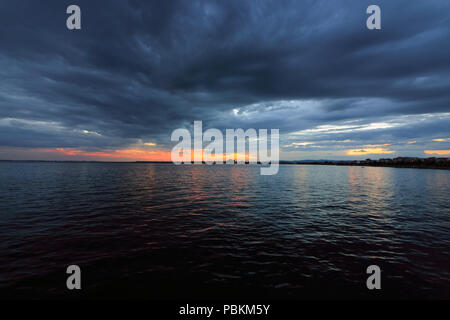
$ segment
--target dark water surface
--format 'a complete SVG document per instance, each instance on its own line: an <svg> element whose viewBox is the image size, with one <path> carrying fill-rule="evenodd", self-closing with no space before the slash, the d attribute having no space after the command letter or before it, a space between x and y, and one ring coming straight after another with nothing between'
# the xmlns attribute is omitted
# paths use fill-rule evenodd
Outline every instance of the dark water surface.
<svg viewBox="0 0 450 320"><path fill-rule="evenodd" d="M170 164L82 163L23 163L1 162L0 170L0 297L24 297L39 298L73 296L97 297L202 298L235 297L307 298L314 297L402 297L450 298L450 171L389 168L282 165L277 176L261 176L258 166L217 165L213 166L175 166ZM67 291L65 268L71 264L80 265L82 272L82 290L76 293ZM373 263L382 268L382 290L375 293L366 289L366 267Z"/></svg>

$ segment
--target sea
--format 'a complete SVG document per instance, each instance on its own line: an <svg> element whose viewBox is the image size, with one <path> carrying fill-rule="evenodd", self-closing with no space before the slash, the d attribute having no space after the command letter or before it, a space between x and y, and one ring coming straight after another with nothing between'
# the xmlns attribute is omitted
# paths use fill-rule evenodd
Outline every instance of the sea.
<svg viewBox="0 0 450 320"><path fill-rule="evenodd" d="M17 299L91 298L96 299L120 298L167 299L217 299L224 298L317 299L450 298L450 172L445 170L321 165L280 165L278 175L262 176L259 165L177 165L166 163L29 162L0 162L0 298ZM69 265L78 265L81 271L81 290L69 290L66 285ZM368 290L367 280L372 275L366 271L371 264L380 267L381 289Z"/></svg>

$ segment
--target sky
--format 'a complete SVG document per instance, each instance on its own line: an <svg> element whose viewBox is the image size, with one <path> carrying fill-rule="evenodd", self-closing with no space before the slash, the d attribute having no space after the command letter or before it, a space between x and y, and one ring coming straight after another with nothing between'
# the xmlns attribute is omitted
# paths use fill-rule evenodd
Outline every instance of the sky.
<svg viewBox="0 0 450 320"><path fill-rule="evenodd" d="M102 160L107 161L170 160L170 152L175 143L170 141L170 135L177 128L192 128L194 120L203 120L203 128L280 129L280 156L281 160L391 158L399 156L434 157L450 157L450 2L446 0L413 1L287 0L203 0L146 1L134 0L83 1L79 0L11 1L0 0L0 160ZM373 3L381 7L381 30L368 30L366 8ZM81 30L68 30L66 9L71 3L81 7Z"/></svg>

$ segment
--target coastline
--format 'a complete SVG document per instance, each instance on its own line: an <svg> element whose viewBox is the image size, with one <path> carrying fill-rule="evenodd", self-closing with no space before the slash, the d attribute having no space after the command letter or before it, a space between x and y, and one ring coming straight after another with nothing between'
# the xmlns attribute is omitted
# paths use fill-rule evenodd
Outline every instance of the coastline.
<svg viewBox="0 0 450 320"><path fill-rule="evenodd" d="M316 160L318 161L312 160L294 161L280 160L279 165L312 165L335 166L348 166L371 167L405 168L420 169L427 169L450 170L450 163L447 161L439 165L435 163L420 162L420 164L412 163L385 163L374 160L368 161L350 161ZM4 162L17 163L95 163L99 164L103 163L108 164L110 163L121 164L174 164L170 161L97 161L89 160L85 161L67 160L10 160L0 159L0 163ZM240 165L247 165L250 163L247 162ZM262 165L258 161L258 163L252 163L253 164ZM216 163L212 164L216 166ZM202 164L205 165L204 161ZM223 164L228 164L224 162Z"/></svg>
<svg viewBox="0 0 450 320"><path fill-rule="evenodd" d="M294 162L296 163L286 162L280 161L280 164L295 165L313 165L336 166L347 166L370 167L378 167L395 168L399 168L422 169L433 169L446 170L450 170L450 166L443 166L445 167L437 166L422 166L400 165L389 165L377 164L379 165L371 164L364 164L342 163L320 162Z"/></svg>

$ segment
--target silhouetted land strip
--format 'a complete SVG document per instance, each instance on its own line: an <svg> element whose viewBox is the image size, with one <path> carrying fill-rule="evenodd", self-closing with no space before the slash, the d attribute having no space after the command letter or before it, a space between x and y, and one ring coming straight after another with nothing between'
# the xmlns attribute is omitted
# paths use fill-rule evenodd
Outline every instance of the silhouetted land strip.
<svg viewBox="0 0 450 320"><path fill-rule="evenodd" d="M427 158L401 157L390 159L388 158L376 160L367 159L365 160L295 160L291 161L285 160L280 160L279 164L287 164L294 165L298 164L307 165L324 165L347 166L360 166L383 167L412 168L427 169L437 169L450 170L450 158L437 158L433 157ZM77 163L140 163L171 164L171 161L128 161L130 162L122 161L81 161L59 160L0 160L0 162L32 162ZM247 160L244 164L250 164ZM259 161L257 164L261 164Z"/></svg>
<svg viewBox="0 0 450 320"><path fill-rule="evenodd" d="M450 158L437 158L433 157L427 158L405 157L398 157L393 159L387 158L376 160L369 159L363 160L349 160L317 160L295 161L280 161L280 164L299 164L322 165L351 166L360 166L383 167L411 168L428 169L437 169L450 170Z"/></svg>

